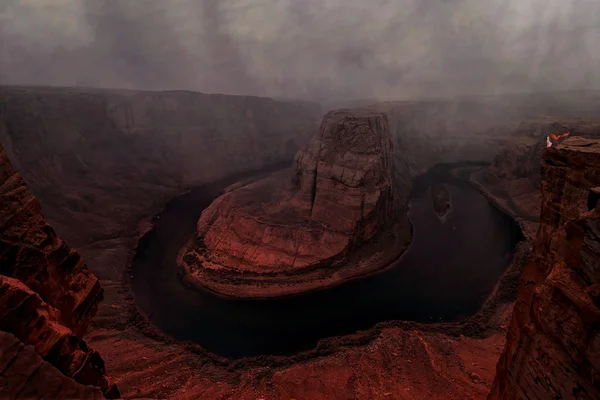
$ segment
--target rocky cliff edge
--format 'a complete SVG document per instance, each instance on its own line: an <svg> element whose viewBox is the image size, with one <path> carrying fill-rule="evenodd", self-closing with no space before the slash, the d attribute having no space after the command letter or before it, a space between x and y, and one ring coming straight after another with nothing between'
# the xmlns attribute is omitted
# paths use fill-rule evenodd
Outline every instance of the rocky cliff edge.
<svg viewBox="0 0 600 400"><path fill-rule="evenodd" d="M16 336L20 346L31 345L39 356L66 376L81 384L100 387L108 397L119 397L115 385L110 385L105 375L104 363L99 354L91 349L79 338L84 334L90 320L96 313L102 297L102 291L98 279L88 268L79 255L56 236L52 228L46 224L40 212L40 205L27 187L20 175L15 172L1 146L0 149L0 331ZM16 396L28 387L22 385L17 393L12 393L15 376L6 375L10 369L0 369L0 394ZM28 350L14 355L13 363L19 361L18 357L28 355ZM42 383L49 387L64 384L57 381ZM2 352L0 358L10 354ZM46 377L57 375L53 372Z"/></svg>
<svg viewBox="0 0 600 400"><path fill-rule="evenodd" d="M574 137L557 146L543 150L542 181L542 202L541 221L532 254L523 271L521 286L508 330L506 346L497 366L497 374L489 400L501 399L506 400L528 398L561 398L594 399L600 398L600 203L596 188L600 185L600 140L596 140Z"/></svg>

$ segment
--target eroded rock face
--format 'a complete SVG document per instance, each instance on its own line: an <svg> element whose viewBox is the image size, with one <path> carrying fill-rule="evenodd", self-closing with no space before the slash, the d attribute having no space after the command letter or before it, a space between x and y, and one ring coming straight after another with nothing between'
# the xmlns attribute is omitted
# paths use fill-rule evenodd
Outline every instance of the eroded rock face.
<svg viewBox="0 0 600 400"><path fill-rule="evenodd" d="M56 235L51 227L45 223L40 211L40 204L27 187L21 176L15 172L0 145L0 274L18 279L39 295L43 300L57 309L60 313L60 322L79 335L83 334L91 318L95 315L98 305L102 298L102 291L98 279L88 268L77 252L71 249L61 240Z"/></svg>
<svg viewBox="0 0 600 400"><path fill-rule="evenodd" d="M600 185L600 141L574 137L561 144L545 150L542 171L542 206L541 223L531 256L523 272L522 283L509 327L506 346L497 366L497 376L489 399L557 398L595 399L600 397L600 384L598 379L600 366L600 205L589 210L589 200L592 189Z"/></svg>
<svg viewBox="0 0 600 400"><path fill-rule="evenodd" d="M0 86L0 140L15 164L43 205L45 216L61 237L77 248L89 243L127 235L127 230L142 218L162 207L169 199L185 191L186 186L205 183L225 176L291 160L299 147L304 145L316 128L321 114L319 107L314 104L248 96L232 96L181 91L158 92L69 88L26 88Z"/></svg>
<svg viewBox="0 0 600 400"><path fill-rule="evenodd" d="M4 151L0 145L0 331L9 332L25 344L34 346L38 355L61 371L65 376L70 377L83 384L98 386L105 392L116 392L106 380L103 359L81 339L102 298L102 291L98 279L87 267L79 255L58 238L51 227L46 224L40 212L40 205L25 184L21 176L14 171Z"/></svg>
<svg viewBox="0 0 600 400"><path fill-rule="evenodd" d="M310 220L347 235L351 238L348 244L359 243L369 239L377 229L390 224L398 210L405 207L399 200L401 195L405 199L408 192L397 190L393 177L396 171L392 154L392 138L390 134L387 115L375 113L356 114L344 111L330 112L324 119L319 134L312 137L307 150L297 152L293 168L293 183L299 187L299 191L294 195L293 204L298 208L306 212L310 211ZM409 173L407 166L402 164L405 176Z"/></svg>
<svg viewBox="0 0 600 400"><path fill-rule="evenodd" d="M18 280L0 275L0 331L10 332L24 343L33 345L38 355L48 362L53 365L65 375L74 379L81 384L97 386L104 391L108 390L109 385L105 375L104 362L98 353L89 348L87 344L61 323L60 312L43 301L39 296Z"/></svg>
<svg viewBox="0 0 600 400"><path fill-rule="evenodd" d="M92 386L84 386L67 377L52 365L41 358L32 345L26 345L13 335L9 333L0 331L0 382L0 398L13 399L38 399L42 398L57 399L66 399L99 400L105 398L99 388Z"/></svg>
<svg viewBox="0 0 600 400"><path fill-rule="evenodd" d="M310 141L307 149L297 153L291 173L287 171L231 191L220 197L204 211L198 222L198 236L182 257L183 269L193 278L217 291L217 287L210 285L209 273L232 274L252 273L262 275L298 274L316 268L328 268L345 259L348 254L381 232L397 224L405 209L405 204L410 188L410 179L398 180L395 175L411 176L407 164L396 166L392 150L393 146L386 113L365 110L361 112L335 111L326 115L318 132Z"/></svg>

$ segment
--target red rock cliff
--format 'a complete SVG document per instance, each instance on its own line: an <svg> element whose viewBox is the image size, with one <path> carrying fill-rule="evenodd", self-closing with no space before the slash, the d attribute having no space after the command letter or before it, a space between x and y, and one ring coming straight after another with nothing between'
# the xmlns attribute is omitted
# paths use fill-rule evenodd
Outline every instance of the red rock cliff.
<svg viewBox="0 0 600 400"><path fill-rule="evenodd" d="M594 189L600 185L600 141L575 137L543 151L542 182L542 203L541 222L532 253L522 275L522 282L507 335L507 344L497 366L497 375L489 399L542 399L559 398L596 399L600 397L600 203Z"/></svg>
<svg viewBox="0 0 600 400"><path fill-rule="evenodd" d="M52 228L46 224L40 212L40 204L28 189L20 175L14 171L4 151L0 145L0 330L11 333L23 343L34 346L38 354L64 374L83 384L99 386L105 391L109 390L109 385L104 375L104 363L101 357L87 346L80 338L84 333L90 320L96 313L102 297L102 291L98 279L88 268L80 256L56 236Z"/></svg>

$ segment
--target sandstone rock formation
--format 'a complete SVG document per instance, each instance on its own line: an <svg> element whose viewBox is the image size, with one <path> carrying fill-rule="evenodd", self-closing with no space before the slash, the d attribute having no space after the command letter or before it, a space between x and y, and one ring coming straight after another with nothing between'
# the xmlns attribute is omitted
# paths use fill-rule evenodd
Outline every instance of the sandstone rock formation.
<svg viewBox="0 0 600 400"><path fill-rule="evenodd" d="M104 392L108 391L109 385L105 375L104 362L98 353L89 348L87 344L61 323L60 312L43 301L39 296L18 280L0 275L0 331L10 332L24 343L33 345L38 355L54 366L65 375L84 385L91 385L100 387Z"/></svg>
<svg viewBox="0 0 600 400"><path fill-rule="evenodd" d="M40 356L66 375L83 384L99 386L104 392L115 391L108 383L105 374L103 360L79 338L85 331L92 317L96 314L103 293L98 280L87 267L79 255L58 238L51 227L46 224L40 212L40 204L28 189L20 175L14 171L6 155L0 145L0 331L10 332L26 345L33 345Z"/></svg>
<svg viewBox="0 0 600 400"><path fill-rule="evenodd" d="M84 333L90 318L96 313L98 304L102 297L102 290L98 280L87 267L79 255L58 238L51 227L46 224L40 212L40 204L26 186L21 176L14 171L6 155L0 145L0 274L17 278L42 297L47 302L59 310L62 323L80 335Z"/></svg>
<svg viewBox="0 0 600 400"><path fill-rule="evenodd" d="M46 398L46 399L97 400L105 398L98 387L82 385L64 375L51 364L41 358L33 346L24 344L12 334L0 331L0 382L0 399L21 399L26 400Z"/></svg>
<svg viewBox="0 0 600 400"><path fill-rule="evenodd" d="M523 272L522 283L508 331L506 347L498 363L495 383L489 399L558 398L596 399L600 397L600 385L598 379L600 368L600 206L592 204L595 208L589 210L589 200L594 188L600 185L600 141L574 137L557 146L544 150L544 163L542 169L542 209L540 226L534 245L534 250Z"/></svg>
<svg viewBox="0 0 600 400"><path fill-rule="evenodd" d="M321 127L311 140L306 150L297 152L290 177L288 171L230 191L219 198L205 210L199 220L197 237L182 257L182 266L189 279L220 293L245 297L269 297L337 283L344 278L327 276L338 270L338 265L349 260L349 254L389 228L405 231L408 224L403 217L410 188L410 171L405 161L403 165L393 158L392 139L386 114L365 110L361 113L344 111L329 112L324 118ZM383 260L374 260L357 269L355 273L347 273L345 278L385 267ZM306 272L314 272L316 268L323 270L318 282L297 284L296 279L306 280ZM392 259L398 257L404 247L400 243L390 249ZM269 275L277 286L286 285L277 289L268 284ZM227 289L227 284L233 281L238 282ZM239 287L241 278L247 282ZM245 291L244 285L252 286Z"/></svg>

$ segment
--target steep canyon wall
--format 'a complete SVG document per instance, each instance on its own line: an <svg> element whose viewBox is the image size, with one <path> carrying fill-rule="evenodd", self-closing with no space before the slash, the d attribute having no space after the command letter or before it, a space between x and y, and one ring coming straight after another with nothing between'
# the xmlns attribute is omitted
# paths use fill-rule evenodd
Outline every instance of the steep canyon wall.
<svg viewBox="0 0 600 400"><path fill-rule="evenodd" d="M600 141L573 137L561 144L543 151L541 220L533 251L523 271L521 285L508 331L506 346L498 364L496 380L489 399L536 399L559 398L595 399L600 396L600 204L592 201L600 184Z"/></svg>
<svg viewBox="0 0 600 400"><path fill-rule="evenodd" d="M75 383L70 384L68 379L59 378L60 373L81 384L97 386L111 397L119 394L107 381L103 359L81 339L91 319L96 313L103 294L98 278L91 272L78 253L67 246L44 220L40 212L40 204L28 189L20 175L15 171L0 145L0 343L2 363L7 363L0 374L0 397L14 398L36 388L27 383L33 379L57 390L56 395L72 389L76 391L80 389ZM15 369L14 365L23 364L26 358L44 371L42 375L26 363ZM25 345L33 346L37 355L26 349Z"/></svg>
<svg viewBox="0 0 600 400"><path fill-rule="evenodd" d="M87 242L123 235L123 228L136 222L144 213L182 191L188 186L218 179L230 174L241 172L292 159L298 148L304 144L316 129L320 116L320 107L309 103L276 101L266 98L238 96L212 95L184 91L158 92L0 87L0 139L43 205L46 216L64 238L77 247Z"/></svg>

